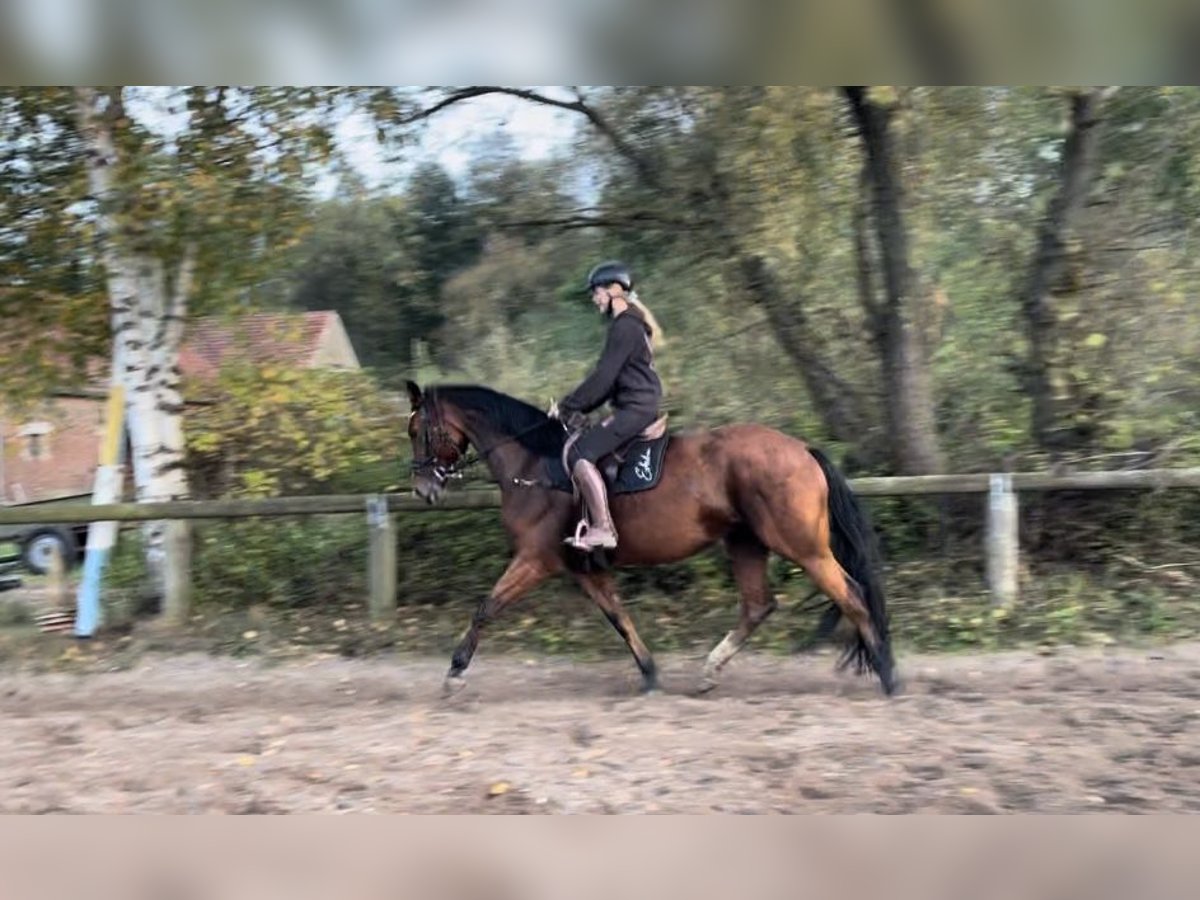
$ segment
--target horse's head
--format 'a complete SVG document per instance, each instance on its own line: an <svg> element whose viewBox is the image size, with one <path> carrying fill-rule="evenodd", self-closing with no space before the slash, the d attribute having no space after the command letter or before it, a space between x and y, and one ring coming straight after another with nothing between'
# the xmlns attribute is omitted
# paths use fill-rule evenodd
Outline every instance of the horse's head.
<svg viewBox="0 0 1200 900"><path fill-rule="evenodd" d="M407 387L411 408L408 424L408 432L412 445L413 488L416 495L431 504L436 503L445 491L447 480L455 474L456 467L466 452L468 439L455 410L439 403L435 390L423 394L417 384L408 380Z"/></svg>

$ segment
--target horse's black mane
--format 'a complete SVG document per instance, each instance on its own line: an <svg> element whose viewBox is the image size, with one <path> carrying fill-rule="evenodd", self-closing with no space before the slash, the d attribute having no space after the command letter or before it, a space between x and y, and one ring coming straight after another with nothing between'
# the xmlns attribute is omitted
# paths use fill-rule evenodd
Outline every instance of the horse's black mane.
<svg viewBox="0 0 1200 900"><path fill-rule="evenodd" d="M427 395L450 402L464 412L477 414L503 434L535 454L556 457L561 454L566 435L561 425L539 409L523 401L490 388L476 385L436 385L428 388Z"/></svg>

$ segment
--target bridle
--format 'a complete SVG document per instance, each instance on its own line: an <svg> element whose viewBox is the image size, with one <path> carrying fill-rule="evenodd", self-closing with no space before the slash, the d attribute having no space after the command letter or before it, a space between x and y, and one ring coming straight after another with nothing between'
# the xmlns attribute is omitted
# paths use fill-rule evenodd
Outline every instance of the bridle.
<svg viewBox="0 0 1200 900"><path fill-rule="evenodd" d="M441 485L451 478L461 478L463 470L479 461L480 457L468 458L450 435L447 429L433 390L426 392L419 405L410 412L409 423L423 409L426 413L422 427L424 458L413 460L411 466L413 473L428 473Z"/></svg>
<svg viewBox="0 0 1200 900"><path fill-rule="evenodd" d="M409 422L421 409L426 411L422 429L424 457L411 463L413 473L429 473L441 487L451 478L461 479L465 470L485 460L493 451L546 425L546 422L539 422L501 440L485 450L474 453L464 453L450 435L444 423L444 417L437 402L435 388L426 392L419 405L410 413ZM565 431L567 426L560 422Z"/></svg>

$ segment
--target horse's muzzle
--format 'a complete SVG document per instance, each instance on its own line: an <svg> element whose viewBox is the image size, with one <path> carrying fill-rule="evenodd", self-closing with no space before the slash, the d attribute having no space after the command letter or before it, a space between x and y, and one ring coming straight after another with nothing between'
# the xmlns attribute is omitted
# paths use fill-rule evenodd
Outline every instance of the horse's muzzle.
<svg viewBox="0 0 1200 900"><path fill-rule="evenodd" d="M420 478L415 482L413 492L418 497L430 505L434 505L439 501L444 490L443 485L432 479Z"/></svg>

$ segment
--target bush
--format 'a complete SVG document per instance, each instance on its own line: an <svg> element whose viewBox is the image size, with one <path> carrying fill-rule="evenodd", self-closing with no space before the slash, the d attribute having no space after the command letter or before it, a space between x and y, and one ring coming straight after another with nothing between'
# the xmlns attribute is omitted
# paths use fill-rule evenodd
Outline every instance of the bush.
<svg viewBox="0 0 1200 900"><path fill-rule="evenodd" d="M201 524L195 531L193 550L193 588L196 605L238 606L260 604L278 607L293 607L361 601L366 593L367 531L363 518L351 516L314 516L301 519L245 520Z"/></svg>

